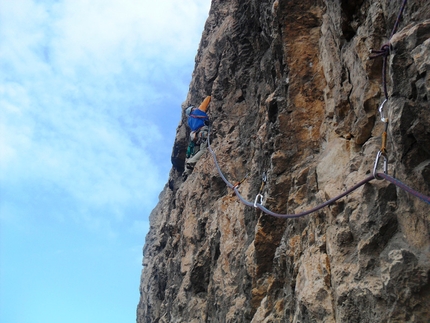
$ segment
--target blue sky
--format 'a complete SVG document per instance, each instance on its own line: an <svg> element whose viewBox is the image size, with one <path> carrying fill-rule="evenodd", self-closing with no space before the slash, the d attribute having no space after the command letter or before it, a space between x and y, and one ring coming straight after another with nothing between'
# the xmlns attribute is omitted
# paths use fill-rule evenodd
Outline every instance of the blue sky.
<svg viewBox="0 0 430 323"><path fill-rule="evenodd" d="M210 0L167 0L160 2L145 0L2 0L0 7L0 321L18 323L135 322L144 238L149 227L148 218L169 175L171 150L181 113L180 107L187 94L198 46L210 5Z"/></svg>

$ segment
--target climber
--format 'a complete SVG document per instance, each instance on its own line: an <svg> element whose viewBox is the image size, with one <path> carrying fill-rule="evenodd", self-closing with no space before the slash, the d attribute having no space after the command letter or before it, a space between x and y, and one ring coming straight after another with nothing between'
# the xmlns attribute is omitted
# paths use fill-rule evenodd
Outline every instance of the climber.
<svg viewBox="0 0 430 323"><path fill-rule="evenodd" d="M207 112L211 98L211 96L207 96L198 108L196 108L193 106L189 106L186 110L186 114L188 118L188 125L191 129L189 145L188 146L186 155L187 159L185 165L185 170L183 174L184 180L191 174L195 165L200 158L206 151L206 145L209 129L209 118L206 112Z"/></svg>

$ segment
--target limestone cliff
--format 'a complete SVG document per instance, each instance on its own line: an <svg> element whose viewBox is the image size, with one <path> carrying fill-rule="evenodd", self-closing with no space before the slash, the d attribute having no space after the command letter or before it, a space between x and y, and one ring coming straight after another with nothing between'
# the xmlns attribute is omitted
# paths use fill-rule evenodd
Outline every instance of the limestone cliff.
<svg viewBox="0 0 430 323"><path fill-rule="evenodd" d="M371 174L384 129L378 110L385 97L381 77L383 58L369 59L369 48L378 49L390 40L391 48L387 61L387 89L389 98L383 110L389 119L387 147L388 173L418 191L430 196L430 2L426 0L408 0L397 30L389 40L402 0L266 0L213 0L197 54L190 90L182 109L191 104L198 105L206 95L211 95L212 145L224 174L233 183L249 175L239 188L240 194L253 202L262 185L262 174L267 172L267 182L262 191L264 207L279 213L297 213L311 208L339 194ZM172 168L169 181L150 217L150 230L146 238L137 323L162 322L254 322L430 322L430 206L386 180L373 180L332 205L310 215L296 219L278 219L242 204L221 179L209 152L201 158L193 172L185 181L181 179L188 136L185 115L179 124L172 155Z"/></svg>

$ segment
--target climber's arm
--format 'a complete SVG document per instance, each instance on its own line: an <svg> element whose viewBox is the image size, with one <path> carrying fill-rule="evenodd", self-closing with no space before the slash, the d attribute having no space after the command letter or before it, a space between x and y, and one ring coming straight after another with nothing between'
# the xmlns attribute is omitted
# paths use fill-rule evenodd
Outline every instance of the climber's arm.
<svg viewBox="0 0 430 323"><path fill-rule="evenodd" d="M198 109L204 112L206 112L208 108L209 104L211 100L211 96L207 96L201 104Z"/></svg>

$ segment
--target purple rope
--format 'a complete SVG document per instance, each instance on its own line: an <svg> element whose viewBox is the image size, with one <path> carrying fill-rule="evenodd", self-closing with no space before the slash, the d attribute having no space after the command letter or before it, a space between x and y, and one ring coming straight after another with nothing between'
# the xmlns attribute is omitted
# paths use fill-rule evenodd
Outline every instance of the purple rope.
<svg viewBox="0 0 430 323"><path fill-rule="evenodd" d="M407 2L407 0L403 0L403 2L400 10L398 14L393 28L388 42L382 46L380 50L371 50L371 53L375 55L369 57L369 59L372 59L383 56L382 78L382 82L385 99L388 99L388 95L386 77L387 59L390 54L391 44L390 46L390 41L393 36L396 32L398 28L399 24Z"/></svg>
<svg viewBox="0 0 430 323"><path fill-rule="evenodd" d="M294 214L282 214L273 212L269 210L259 203L253 203L247 200L242 196L238 190L238 186L234 185L227 180L222 171L217 160L216 155L211 146L210 141L210 132L209 130L208 138L207 142L209 151L213 157L214 163L217 169L219 174L228 187L234 190L235 193L238 198L244 205L257 208L269 215L280 218L297 218L305 216L315 212L323 208L332 204L336 201L342 198L351 193L365 184L375 179L374 175L369 176L363 180L339 195L309 210L300 213ZM378 173L377 175L389 181L404 190L430 204L430 197L420 193L412 189L404 184L398 180L384 173Z"/></svg>
<svg viewBox="0 0 430 323"><path fill-rule="evenodd" d="M210 129L209 129L207 142L208 144L208 148L213 158L214 162L219 174L228 187L234 189L235 186L228 181L222 172L220 167L216 158L216 156L210 144Z"/></svg>
<svg viewBox="0 0 430 323"><path fill-rule="evenodd" d="M383 173L378 173L377 175L394 184L405 191L411 194L429 204L430 204L430 196L427 196L414 190L403 183L397 179L392 177L387 174Z"/></svg>
<svg viewBox="0 0 430 323"><path fill-rule="evenodd" d="M336 201L351 193L365 184L375 179L375 176L371 175L355 185L341 194L309 210L295 214L281 214L270 211L261 204L256 202L254 203L248 201L239 193L237 184L236 186L229 182L222 172L216 157L216 155L211 146L210 141L210 131L209 131L207 143L209 151L213 158L214 162L219 174L228 187L234 190L235 193L238 198L244 205L257 208L269 215L280 218L296 218L306 216L334 203ZM406 185L400 181L384 173L379 173L376 175L394 184L405 191L419 198L430 205L430 197L416 191ZM371 59L382 56L383 60L382 78L385 98L388 99L388 95L386 83L386 72L387 58L389 54L390 46L389 43L383 45L380 50L371 50L375 55L370 57ZM407 0L404 0L400 11L398 15L390 37L391 38L397 30L400 20L402 14L406 5Z"/></svg>
<svg viewBox="0 0 430 323"><path fill-rule="evenodd" d="M399 12L395 23L391 33L390 38L391 39L392 37L397 31L400 21L402 15L404 11L407 1L408 0L404 0L402 4L402 6Z"/></svg>
<svg viewBox="0 0 430 323"><path fill-rule="evenodd" d="M315 212L323 208L332 204L339 199L349 194L370 181L374 180L373 174L352 187L341 194L315 207L309 210L295 214L281 214L273 212L264 207L262 204L256 203L256 207L265 213L272 216L280 218L296 218L305 216ZM243 198L238 192L237 188L233 188L236 194L242 202L246 202L246 205L251 206L255 205L243 199Z"/></svg>

